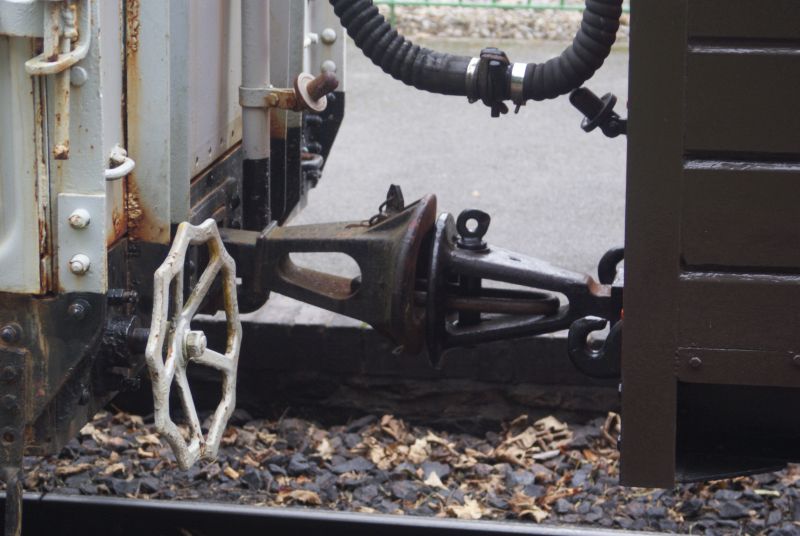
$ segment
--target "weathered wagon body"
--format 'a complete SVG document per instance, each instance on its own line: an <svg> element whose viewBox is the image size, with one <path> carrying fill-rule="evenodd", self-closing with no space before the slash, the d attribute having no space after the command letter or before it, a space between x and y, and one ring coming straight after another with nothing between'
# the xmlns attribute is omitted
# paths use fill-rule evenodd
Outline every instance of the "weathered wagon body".
<svg viewBox="0 0 800 536"><path fill-rule="evenodd" d="M570 359L589 375L622 378L622 478L626 484L668 486L677 480L718 477L769 468L797 458L800 349L797 329L800 220L792 202L800 190L798 159L798 5L790 0L751 1L677 0L632 3L629 119L618 117L611 95L600 100L580 86L599 68L614 39L621 7L620 0L588 0L583 26L571 48L547 65L513 63L497 48L470 59L418 48L392 31L368 1L0 0L0 338L0 461L13 494L23 453L53 453L118 392L134 388L147 363L155 396L156 420L183 465L213 454L235 399L236 364L241 336L239 312L260 308L273 290L368 322L398 345L398 353L427 351L434 366L449 347L569 330ZM598 280L485 244L489 216L478 211L438 215L433 195L408 205L394 186L376 216L365 222L294 227L288 224L320 177L344 114L344 30L386 73L421 89L483 101L497 117L509 111L504 101L519 105L572 92L572 101L587 117L583 127L628 137L627 250L613 250L600 262ZM189 361L211 366L224 374L224 395L208 435L201 431L184 372ZM293 264L291 253L342 252L356 259L362 276L349 279ZM208 350L204 333L190 329L194 314L226 312L228 335L225 350ZM191 433L184 440L170 417L170 387L178 389ZM600 349L587 343L588 334L609 324L611 331ZM514 289L484 285L483 280L515 285Z"/></svg>

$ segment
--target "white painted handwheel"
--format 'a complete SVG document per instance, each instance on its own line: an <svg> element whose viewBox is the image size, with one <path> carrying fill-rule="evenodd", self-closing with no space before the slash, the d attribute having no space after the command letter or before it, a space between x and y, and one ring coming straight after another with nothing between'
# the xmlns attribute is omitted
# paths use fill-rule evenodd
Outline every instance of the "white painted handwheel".
<svg viewBox="0 0 800 536"><path fill-rule="evenodd" d="M184 222L179 225L171 248L165 262L155 271L154 280L152 321L145 354L150 374L154 398L154 418L157 431L163 435L172 448L180 468L186 470L199 459L216 457L222 435L235 406L236 375L242 334L237 301L235 263L225 248L214 220L209 219L197 226ZM220 272L227 325L227 342L224 354L208 349L203 331L191 331L190 323ZM212 418L207 435L203 435L186 374L188 362L212 367L222 373L222 398ZM183 295L185 258L189 245L208 245L209 262L186 301ZM171 417L169 405L170 392L173 382L177 388L184 412L189 422L190 435L187 441Z"/></svg>

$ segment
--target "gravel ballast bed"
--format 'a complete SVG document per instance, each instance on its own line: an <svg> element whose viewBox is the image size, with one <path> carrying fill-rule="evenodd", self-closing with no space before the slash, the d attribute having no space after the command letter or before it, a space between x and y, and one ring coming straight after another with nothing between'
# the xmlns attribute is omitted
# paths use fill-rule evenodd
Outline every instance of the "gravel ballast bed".
<svg viewBox="0 0 800 536"><path fill-rule="evenodd" d="M533 423L524 416L482 437L413 426L391 416L369 416L338 426L322 427L309 421L286 417L278 421L254 420L239 410L226 434L217 462L202 462L187 471L177 470L171 450L154 434L152 425L135 415L100 413L56 458L26 458L26 490L56 493L100 495L176 500L202 500L262 505L296 505L349 511L481 519L517 519L531 523L576 524L618 528L715 534L800 534L799 466L791 466L780 472L703 484L682 485L672 490L628 489L618 486L618 454L613 444L618 420L615 416L569 427L550 417Z"/></svg>
<svg viewBox="0 0 800 536"><path fill-rule="evenodd" d="M400 32L413 39L434 37L445 38L504 39L571 41L581 25L582 11L576 11L478 8L396 6L395 11L395 25ZM617 42L626 43L628 39L630 18L628 14L623 14L617 37ZM390 12L388 6L380 6L380 10L388 20Z"/></svg>

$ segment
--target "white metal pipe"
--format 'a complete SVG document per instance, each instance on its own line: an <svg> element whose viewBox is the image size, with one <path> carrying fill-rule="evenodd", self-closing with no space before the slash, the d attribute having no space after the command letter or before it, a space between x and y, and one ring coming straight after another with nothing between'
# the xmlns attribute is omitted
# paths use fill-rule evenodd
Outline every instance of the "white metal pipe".
<svg viewBox="0 0 800 536"><path fill-rule="evenodd" d="M270 83L269 60L269 12L270 0L242 0L242 88L261 88L268 87ZM245 107L242 110L242 137L243 157L247 160L257 160L268 158L270 153L270 114L264 109Z"/></svg>

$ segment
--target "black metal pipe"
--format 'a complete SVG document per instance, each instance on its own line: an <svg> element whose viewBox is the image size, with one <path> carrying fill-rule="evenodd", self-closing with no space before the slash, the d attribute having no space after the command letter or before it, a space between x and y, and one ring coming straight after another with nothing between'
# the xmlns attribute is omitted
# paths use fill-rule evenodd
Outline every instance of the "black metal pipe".
<svg viewBox="0 0 800 536"><path fill-rule="evenodd" d="M373 62L396 79L419 89L441 94L495 99L511 97L511 65L507 70L506 77L508 90L499 95L487 84L477 84L477 95L470 95L468 71L472 58L440 52L415 45L391 27L371 0L330 0L336 14L356 44ZM538 100L551 99L580 87L603 64L615 40L622 9L622 0L585 0L586 4L581 26L572 43L562 54L542 64L528 63L524 75L522 94L524 100Z"/></svg>

